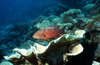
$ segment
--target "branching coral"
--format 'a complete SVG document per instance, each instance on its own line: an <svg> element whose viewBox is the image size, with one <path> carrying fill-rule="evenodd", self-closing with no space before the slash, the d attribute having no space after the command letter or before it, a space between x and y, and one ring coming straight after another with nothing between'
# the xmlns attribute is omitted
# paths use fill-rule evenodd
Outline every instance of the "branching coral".
<svg viewBox="0 0 100 65"><path fill-rule="evenodd" d="M87 32L88 33L86 37L87 37L88 41L90 44L90 45L94 44L97 45L97 48L94 53L95 55L94 54L94 59L100 58L100 22L96 20L98 20L99 19L94 20L90 19L91 20L88 20L87 24L85 28L85 29Z"/></svg>
<svg viewBox="0 0 100 65"><path fill-rule="evenodd" d="M80 14L81 12L81 10L79 9L69 9L69 10L61 14L61 18L63 18L63 22L71 22L73 18L72 14L73 15Z"/></svg>
<svg viewBox="0 0 100 65"><path fill-rule="evenodd" d="M85 28L87 30L85 31L90 31L95 29L96 30L100 31L100 24L99 17L95 17L97 18L89 19L87 20L87 24Z"/></svg>
<svg viewBox="0 0 100 65"><path fill-rule="evenodd" d="M38 29L41 29L45 27L52 26L52 22L51 22L48 20L43 20L42 23L38 23L34 26ZM45 24L46 24L46 25L45 26Z"/></svg>
<svg viewBox="0 0 100 65"><path fill-rule="evenodd" d="M85 26L86 31L90 31L94 28L92 28L93 24L94 23L92 19L88 19L86 25L87 23L86 28Z"/></svg>
<svg viewBox="0 0 100 65"><path fill-rule="evenodd" d="M17 53L13 55L9 56L4 56L6 60L7 60L15 65L23 64L26 65L26 64L31 65L31 64L34 65L44 65L48 64L53 65L65 64L65 61L69 59L66 57L71 56L75 55L73 56L80 54L83 50L83 48L81 44L80 45L78 41L82 38L83 38L84 31L82 34L83 35L77 34L82 30L78 31L76 32L78 33L74 33L77 35L73 35L65 34L60 37L56 39L51 41L47 46L43 46L39 44L36 43L32 46L29 47L31 48L27 50L25 49L20 49L16 48L13 50L17 52Z"/></svg>
<svg viewBox="0 0 100 65"><path fill-rule="evenodd" d="M69 9L69 10L61 14L61 18L63 19L63 23L71 23L72 25L68 28L71 30L74 28L84 29L84 28L86 24L87 18L85 18L85 16L80 9Z"/></svg>

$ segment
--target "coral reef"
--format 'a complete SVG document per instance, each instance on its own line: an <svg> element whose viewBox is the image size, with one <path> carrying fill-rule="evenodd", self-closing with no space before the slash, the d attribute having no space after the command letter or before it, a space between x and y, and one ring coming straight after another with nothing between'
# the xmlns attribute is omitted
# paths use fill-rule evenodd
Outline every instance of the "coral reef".
<svg viewBox="0 0 100 65"><path fill-rule="evenodd" d="M0 63L0 65L13 65L13 64L7 61L3 61L5 62Z"/></svg>
<svg viewBox="0 0 100 65"><path fill-rule="evenodd" d="M94 56L95 59L100 58L100 41L99 43ZM100 40L100 39L99 38L99 40Z"/></svg>
<svg viewBox="0 0 100 65"><path fill-rule="evenodd" d="M87 31L86 36L88 41L90 45L95 44L96 46L96 48L94 54L94 59L98 61L99 58L100 60L100 25L99 27L100 23L98 20L97 20L93 18L93 19L88 20L85 30Z"/></svg>
<svg viewBox="0 0 100 65"><path fill-rule="evenodd" d="M21 44L20 48L24 48L27 49L31 46L29 45L32 45L35 43L33 41L29 40Z"/></svg>
<svg viewBox="0 0 100 65"><path fill-rule="evenodd" d="M92 16L100 14L100 0L97 0L95 4L93 6L91 10L92 11L90 11Z"/></svg>
<svg viewBox="0 0 100 65"><path fill-rule="evenodd" d="M34 26L38 29L41 29L45 27L52 26L52 22L51 22L48 20L44 20L40 23L38 23ZM45 24L46 24L46 25L45 26Z"/></svg>
<svg viewBox="0 0 100 65"><path fill-rule="evenodd" d="M0 65L7 65L5 64L12 65L63 65L61 64L70 65L91 65L100 64L96 62L100 62L100 5L100 0L83 0L81 1L77 0L77 2L75 1L76 2L71 4L74 5L79 5L79 3L85 3L78 7L77 9L70 9L69 3L68 5L64 2L68 2L64 0L62 0L62 3L59 3L57 9L55 6L54 9L50 8L50 11L46 11L45 9L46 16L40 16L30 24L28 23L16 23L13 25L8 26L6 29L0 32L0 54L0 60L4 56L5 59L9 61L5 61L5 60L0 63ZM33 39L32 37L34 33L38 30L46 27L50 27L51 26L59 26L64 27L65 25L64 34L61 34L59 37L51 39L48 41L38 39ZM85 6L83 7L79 9L81 6ZM12 52L12 48L13 50L15 52ZM75 0L70 0L73 1ZM73 6L71 7L73 8ZM48 15L50 16L47 16ZM13 49L14 48L16 49Z"/></svg>
<svg viewBox="0 0 100 65"><path fill-rule="evenodd" d="M99 21L100 23L100 14L97 15L92 17L93 20L95 21Z"/></svg>
<svg viewBox="0 0 100 65"><path fill-rule="evenodd" d="M51 41L47 46L43 46L39 44L36 43L32 46L29 47L31 48L27 50L25 49L20 49L16 48L13 50L17 52L17 53L13 55L9 56L4 56L4 58L10 62L15 65L22 64L27 65L25 64L31 65L29 64L37 65L41 64L42 65L49 64L54 65L65 64L68 59L66 58L69 56L74 56L79 54L83 51L83 47L82 46L78 41L82 38L83 38L84 31L82 34L83 35L80 35L80 31L76 31L76 33L75 33L76 35L73 35L65 34L60 37L56 39ZM58 59L60 60L57 60Z"/></svg>
<svg viewBox="0 0 100 65"><path fill-rule="evenodd" d="M15 47L19 47L22 42L27 41L25 39L26 37L25 36L28 32L28 31L30 24L28 23L15 23L15 24L7 26L4 30L1 31L2 36L1 34L2 39L0 39L0 44L1 42L0 47L0 55L2 55L0 59L2 59L3 54L4 55L7 55L13 51L11 50ZM5 49L5 50L4 51L4 49Z"/></svg>
<svg viewBox="0 0 100 65"><path fill-rule="evenodd" d="M71 22L73 18L76 14L80 14L81 12L81 10L79 9L69 9L69 10L65 12L62 14L61 13L61 18L63 18L63 22Z"/></svg>
<svg viewBox="0 0 100 65"><path fill-rule="evenodd" d="M94 60L92 65L100 65L100 63L95 61Z"/></svg>

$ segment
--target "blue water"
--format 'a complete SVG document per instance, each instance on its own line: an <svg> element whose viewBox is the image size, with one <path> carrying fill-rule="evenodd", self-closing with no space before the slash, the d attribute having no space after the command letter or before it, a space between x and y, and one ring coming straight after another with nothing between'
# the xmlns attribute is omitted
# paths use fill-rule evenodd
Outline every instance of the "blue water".
<svg viewBox="0 0 100 65"><path fill-rule="evenodd" d="M12 24L16 22L18 23L19 22L30 22L30 20L36 19L45 9L51 6L55 6L56 5L58 1L54 0L0 0L0 29L5 28L3 27L11 24Z"/></svg>

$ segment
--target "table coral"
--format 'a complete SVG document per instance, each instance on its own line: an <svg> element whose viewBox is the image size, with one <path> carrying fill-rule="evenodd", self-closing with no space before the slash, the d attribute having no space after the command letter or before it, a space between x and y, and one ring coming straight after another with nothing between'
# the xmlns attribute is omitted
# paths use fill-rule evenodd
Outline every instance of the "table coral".
<svg viewBox="0 0 100 65"><path fill-rule="evenodd" d="M84 37L79 35L81 34L78 35L78 31L77 30L77 35L73 35L65 34L60 37L56 39L51 41L47 46L43 46L39 44L36 43L32 46L29 47L31 48L27 50L25 49L20 49L16 48L13 50L17 52L17 54L9 56L5 56L5 59L14 64L18 64L16 65L22 64L26 64L30 65L28 64L32 65L31 64L35 65L39 65L39 64L43 65L48 64L53 65L57 65L61 64L61 65L66 63L65 60L69 60L66 58L69 56L73 56L74 54L74 56L79 54L83 51L83 47L82 46L78 41L82 38Z"/></svg>
<svg viewBox="0 0 100 65"><path fill-rule="evenodd" d="M100 62L94 61L93 61L92 65L100 65Z"/></svg>
<svg viewBox="0 0 100 65"><path fill-rule="evenodd" d="M100 13L100 0L97 0L96 2L91 9L90 13L91 13L92 16L97 15Z"/></svg>
<svg viewBox="0 0 100 65"><path fill-rule="evenodd" d="M0 65L13 65L13 64L7 61L0 63Z"/></svg>

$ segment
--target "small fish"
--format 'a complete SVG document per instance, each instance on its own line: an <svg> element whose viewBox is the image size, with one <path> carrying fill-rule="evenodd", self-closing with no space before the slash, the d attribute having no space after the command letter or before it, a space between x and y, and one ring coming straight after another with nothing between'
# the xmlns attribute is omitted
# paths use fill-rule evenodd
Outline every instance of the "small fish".
<svg viewBox="0 0 100 65"><path fill-rule="evenodd" d="M63 28L60 26L50 26L52 27L47 27L40 30L35 33L32 37L37 39L41 39L48 40L51 38L55 38L59 37L63 32L64 34L64 30L66 26L63 27Z"/></svg>

